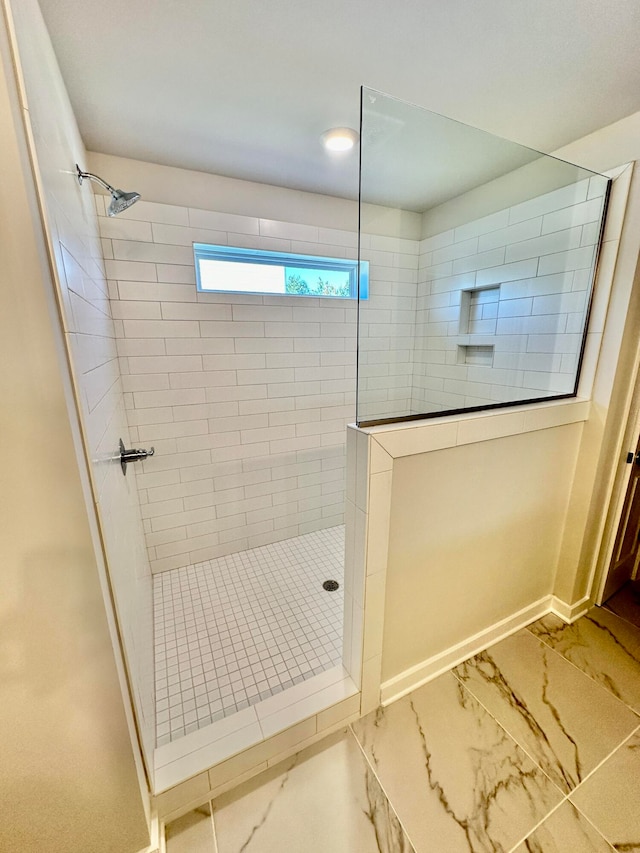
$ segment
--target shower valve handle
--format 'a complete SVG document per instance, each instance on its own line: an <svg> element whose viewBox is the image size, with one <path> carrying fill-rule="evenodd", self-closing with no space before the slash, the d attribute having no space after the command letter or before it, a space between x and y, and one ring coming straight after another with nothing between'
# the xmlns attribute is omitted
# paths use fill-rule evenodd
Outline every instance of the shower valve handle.
<svg viewBox="0 0 640 853"><path fill-rule="evenodd" d="M126 477L126 467L128 463L139 460L142 460L154 455L155 451L154 447L151 447L150 450L142 449L126 449L121 438L119 444L121 469Z"/></svg>

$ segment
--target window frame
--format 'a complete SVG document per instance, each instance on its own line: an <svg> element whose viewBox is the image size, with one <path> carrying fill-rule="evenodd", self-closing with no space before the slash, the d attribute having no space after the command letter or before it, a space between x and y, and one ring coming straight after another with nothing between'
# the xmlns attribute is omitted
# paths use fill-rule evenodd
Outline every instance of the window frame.
<svg viewBox="0 0 640 853"><path fill-rule="evenodd" d="M197 293L222 293L244 295L256 295L350 300L359 299L368 299L369 271L369 261L300 254L296 253L242 248L193 242ZM335 294L295 293L250 290L246 291L218 289L203 287L200 268L200 260L209 260L250 264L258 266L274 266L304 270L308 269L347 272L349 276L349 293L346 297Z"/></svg>

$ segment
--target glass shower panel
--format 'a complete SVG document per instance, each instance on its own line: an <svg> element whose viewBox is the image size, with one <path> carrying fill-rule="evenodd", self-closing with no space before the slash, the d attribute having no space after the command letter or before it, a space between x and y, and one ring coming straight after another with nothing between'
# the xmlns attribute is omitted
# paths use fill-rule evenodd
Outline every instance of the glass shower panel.
<svg viewBox="0 0 640 853"><path fill-rule="evenodd" d="M369 297L358 302L358 354L357 423L362 426L573 396L576 391L594 277L610 181L603 176L364 87L361 108L360 209L359 258L369 262Z"/></svg>

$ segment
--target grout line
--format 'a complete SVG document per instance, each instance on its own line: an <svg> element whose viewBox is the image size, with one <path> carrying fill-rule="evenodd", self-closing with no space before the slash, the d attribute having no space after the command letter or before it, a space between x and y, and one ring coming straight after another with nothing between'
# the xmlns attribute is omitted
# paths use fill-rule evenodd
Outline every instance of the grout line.
<svg viewBox="0 0 640 853"><path fill-rule="evenodd" d="M366 764L369 768L377 782L388 804L389 808L395 816L399 824L410 843L414 852L415 853L417 849L413 843L406 828L381 781L376 769L371 762L353 729L351 722L347 727L361 753Z"/></svg>
<svg viewBox="0 0 640 853"><path fill-rule="evenodd" d="M521 838L518 841L507 853L514 853L520 845L536 831L559 809L568 801L568 795L564 799L553 808L532 828Z"/></svg>
<svg viewBox="0 0 640 853"><path fill-rule="evenodd" d="M609 752L579 783L566 794L558 786L549 776L530 752L505 726L498 721L492 713L475 693L464 683L461 680L452 669L452 673L459 683L481 706L507 734L525 753L536 766L563 796L563 800L548 813L540 822L536 827L540 826L558 807L568 800L574 805L571 798L576 791L616 752L624 746L624 744L640 731L640 719L638 726ZM588 678L589 676L557 652L560 659L571 665ZM605 688L594 679L590 679L604 690ZM533 832L535 828L529 831L525 838ZM609 691L607 691L613 698L618 699ZM626 708L626 703L619 700ZM637 713L634 709L630 709L633 713ZM550 646L546 647L555 652ZM516 850L517 845L511 849ZM598 830L599 834L603 834Z"/></svg>
<svg viewBox="0 0 640 853"><path fill-rule="evenodd" d="M584 783L588 779L617 751L640 730L640 725L626 738L619 744L597 765L587 775L578 785L567 794L559 788L555 782L548 775L525 746L501 724L474 692L462 681L452 669L450 671L463 689L467 691L489 715L530 759L533 763L562 795L563 799L554 807L510 849L509 853L513 853L525 840L543 824L566 802L577 808L570 798ZM598 833L609 843L601 831L594 827ZM563 656L559 655L561 659L569 663Z"/></svg>
<svg viewBox="0 0 640 853"><path fill-rule="evenodd" d="M473 691L465 685L451 669L451 673L457 681L460 686L473 698L514 743L532 762L535 766L549 781L560 794L566 799L569 795L564 792L541 766L534 756L530 753L528 748L521 743L493 714L489 709Z"/></svg>
<svg viewBox="0 0 640 853"><path fill-rule="evenodd" d="M598 828L588 815L583 812L571 799L569 802L578 813L589 825L602 839L611 849L611 853L615 853L616 848L613 846L614 842L609 840L605 834Z"/></svg>
<svg viewBox="0 0 640 853"><path fill-rule="evenodd" d="M592 675L582 669L569 658L555 648L541 637L529 630L531 626L525 627L531 634L559 657L584 675L615 699L630 710L635 714L640 717L640 711L632 706L626 701L617 695L605 685L600 682ZM562 630L571 629L583 619L589 616L590 610L574 623L570 624L564 623ZM599 630L601 628L596 622L596 626ZM634 657L627 652L632 659Z"/></svg>
<svg viewBox="0 0 640 853"><path fill-rule="evenodd" d="M513 853L526 839L542 825L562 806L568 801L575 807L574 803L570 800L570 796L609 758L640 730L640 725L623 741L614 748L585 778L579 785L567 794L558 787L529 752L496 718L484 704L458 677L452 670L449 670L459 684L483 709L516 745L523 751L536 767L562 796L561 800L543 816L537 824L531 828L510 848L509 853ZM352 725L350 723L349 728L367 762L379 783L384 794L397 817L397 813L388 795L367 755L354 732ZM609 842L596 827L597 832L609 843ZM408 837L404 824L398 819Z"/></svg>
<svg viewBox="0 0 640 853"><path fill-rule="evenodd" d="M640 723L627 737L607 754L587 775L570 793L568 796L569 799L617 752L621 749L634 737L640 733Z"/></svg>
<svg viewBox="0 0 640 853"><path fill-rule="evenodd" d="M612 853L615 853L615 848L613 844L593 822L586 813L581 810L575 803L569 799L568 801L578 813L609 846L610 846Z"/></svg>

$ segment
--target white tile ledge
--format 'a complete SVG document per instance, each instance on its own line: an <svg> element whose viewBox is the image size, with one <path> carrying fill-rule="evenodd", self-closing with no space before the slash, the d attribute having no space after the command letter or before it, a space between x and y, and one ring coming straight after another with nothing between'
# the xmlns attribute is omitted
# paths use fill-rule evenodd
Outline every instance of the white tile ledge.
<svg viewBox="0 0 640 853"><path fill-rule="evenodd" d="M472 413L363 428L358 430L369 435L393 458L397 458L437 450L586 421L590 411L590 399L576 397L503 409Z"/></svg>
<svg viewBox="0 0 640 853"><path fill-rule="evenodd" d="M154 755L154 792L156 796L241 752L259 744L309 718L327 711L346 699L358 694L359 690L342 666L336 666L285 691L168 744L156 748Z"/></svg>

